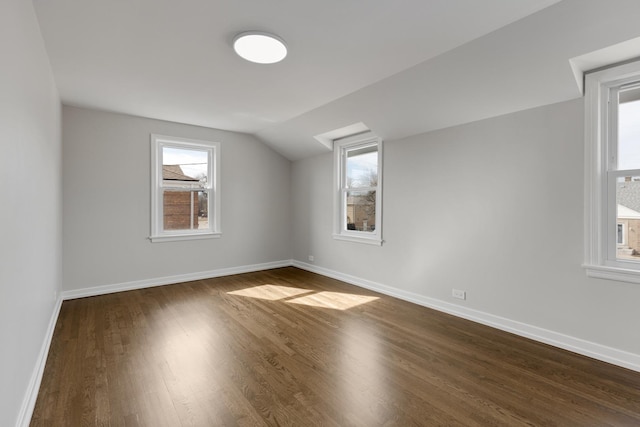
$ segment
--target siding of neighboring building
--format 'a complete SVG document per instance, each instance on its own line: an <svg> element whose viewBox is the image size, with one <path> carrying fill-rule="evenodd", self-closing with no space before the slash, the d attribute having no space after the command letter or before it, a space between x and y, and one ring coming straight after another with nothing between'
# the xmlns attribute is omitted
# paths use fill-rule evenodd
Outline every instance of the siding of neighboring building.
<svg viewBox="0 0 640 427"><path fill-rule="evenodd" d="M354 229L360 231L371 231L375 225L375 199L365 196L349 196L347 200L347 225L348 229Z"/></svg>
<svg viewBox="0 0 640 427"><path fill-rule="evenodd" d="M617 183L617 203L627 209L632 213L627 217L619 211L617 221L618 224L623 224L625 236L625 242L622 244L618 244L618 256L633 256L634 259L638 259L634 255L640 255L640 220L637 215L640 210L640 181L633 180L629 177L626 181ZM632 253L626 254L627 251Z"/></svg>
<svg viewBox="0 0 640 427"><path fill-rule="evenodd" d="M198 199L198 193L189 191L166 191L164 194L164 203L163 207L164 215L164 230L198 229L198 219L199 206ZM192 218L193 224L190 223Z"/></svg>
<svg viewBox="0 0 640 427"><path fill-rule="evenodd" d="M627 221L627 226L626 230L627 246L635 251L634 254L640 254L640 219L631 219Z"/></svg>
<svg viewBox="0 0 640 427"><path fill-rule="evenodd" d="M163 224L164 230L175 230L198 229L199 225L198 220L199 206L198 193L190 191L165 191L163 199ZM163 165L163 181L169 182L197 182L198 179L185 175L179 165Z"/></svg>
<svg viewBox="0 0 640 427"><path fill-rule="evenodd" d="M617 245L619 250L630 249L634 251L633 254L640 254L640 219L635 219L617 218L617 224L622 224L624 228L625 242Z"/></svg>

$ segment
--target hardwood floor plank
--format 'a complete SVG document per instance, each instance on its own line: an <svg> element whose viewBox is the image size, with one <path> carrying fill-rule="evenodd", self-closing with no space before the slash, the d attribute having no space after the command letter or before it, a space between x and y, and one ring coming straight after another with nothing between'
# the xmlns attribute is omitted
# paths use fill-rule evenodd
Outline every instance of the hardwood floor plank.
<svg viewBox="0 0 640 427"><path fill-rule="evenodd" d="M68 301L62 305L31 426L419 426L625 426L640 425L640 374L468 321L294 268L285 268Z"/></svg>

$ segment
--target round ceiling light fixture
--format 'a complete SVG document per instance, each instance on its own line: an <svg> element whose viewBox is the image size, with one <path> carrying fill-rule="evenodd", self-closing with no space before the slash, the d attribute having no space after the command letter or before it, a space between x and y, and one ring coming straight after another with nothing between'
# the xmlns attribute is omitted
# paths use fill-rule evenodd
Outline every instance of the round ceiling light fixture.
<svg viewBox="0 0 640 427"><path fill-rule="evenodd" d="M287 56L287 48L283 40L277 36L264 32L250 31L238 34L234 39L233 43L233 47L235 51L239 56L248 61L261 64L270 64L280 62Z"/></svg>

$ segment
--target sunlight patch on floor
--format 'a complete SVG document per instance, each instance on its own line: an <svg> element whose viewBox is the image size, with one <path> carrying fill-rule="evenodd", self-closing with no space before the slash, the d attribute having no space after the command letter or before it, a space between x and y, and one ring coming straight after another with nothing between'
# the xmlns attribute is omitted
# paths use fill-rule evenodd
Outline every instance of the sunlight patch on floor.
<svg viewBox="0 0 640 427"><path fill-rule="evenodd" d="M306 289L268 284L228 292L227 294L273 301L285 300L284 302L322 308L344 310L358 306L379 299L378 297L336 292L320 291L321 292Z"/></svg>
<svg viewBox="0 0 640 427"><path fill-rule="evenodd" d="M288 298L307 293L312 292L311 290L292 287L281 286L277 285L265 284L266 285L257 286L230 292L228 294L248 297L269 300L273 301L280 300L284 298Z"/></svg>
<svg viewBox="0 0 640 427"><path fill-rule="evenodd" d="M299 304L316 307L343 310L351 308L379 299L378 297L360 295L345 293L323 291L309 295L302 296L288 301L290 303Z"/></svg>

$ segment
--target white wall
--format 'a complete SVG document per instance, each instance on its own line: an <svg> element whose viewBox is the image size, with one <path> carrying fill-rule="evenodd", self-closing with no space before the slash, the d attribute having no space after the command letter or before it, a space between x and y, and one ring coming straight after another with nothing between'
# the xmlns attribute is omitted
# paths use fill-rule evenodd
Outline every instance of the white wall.
<svg viewBox="0 0 640 427"><path fill-rule="evenodd" d="M61 289L61 200L61 164L60 103L31 1L3 0L0 4L0 116L1 146L0 163L0 426L16 425L22 406L34 388L35 375L50 321L56 309L56 296Z"/></svg>
<svg viewBox="0 0 640 427"><path fill-rule="evenodd" d="M313 255L317 266L408 292L556 332L640 356L640 309L640 285L588 279L581 267L583 238L583 102L579 99L385 143L383 230L385 245L376 247L332 239L332 155L328 154L295 162L292 168L294 227L293 251L295 260L307 262L308 255ZM452 288L467 290L467 301L451 299Z"/></svg>
<svg viewBox="0 0 640 427"><path fill-rule="evenodd" d="M291 217L290 194L290 162L249 135L124 115L64 106L63 111L64 257L63 266L64 290L68 291L165 277L290 259L290 227ZM150 133L221 142L221 239L152 243L148 240L150 228Z"/></svg>

